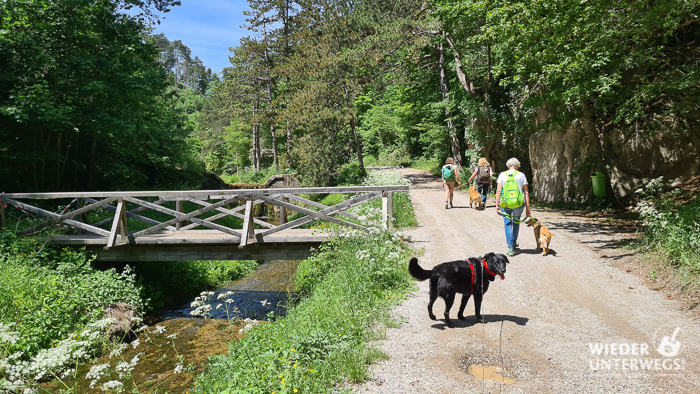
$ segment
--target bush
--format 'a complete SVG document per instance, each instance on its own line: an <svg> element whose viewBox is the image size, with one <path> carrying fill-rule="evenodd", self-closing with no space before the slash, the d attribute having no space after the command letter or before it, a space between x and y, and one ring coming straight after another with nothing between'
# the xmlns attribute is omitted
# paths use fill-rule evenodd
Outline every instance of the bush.
<svg viewBox="0 0 700 394"><path fill-rule="evenodd" d="M227 183L238 183L261 184L265 183L272 175L290 174L297 173L290 169L283 169L277 170L273 165L272 167L258 171L254 171L248 167L246 169L237 173L225 173L220 176Z"/></svg>
<svg viewBox="0 0 700 394"><path fill-rule="evenodd" d="M85 253L66 248L59 248L42 244L32 239L19 239L7 232L2 232L0 238L0 322L4 323L20 337L6 349L9 353L20 351L27 358L82 329L87 325L102 318L104 305L124 301L139 310L143 309L140 291L131 268L127 267L121 272L114 270L99 271L90 267L92 258Z"/></svg>
<svg viewBox="0 0 700 394"><path fill-rule="evenodd" d="M700 230L700 200L696 198L687 204L681 205L676 202L679 191L671 188L669 183L660 178L645 181L645 187L637 190L636 194L639 199L634 207L642 219L644 230L641 249L653 252L661 252L667 256L666 260L670 265L679 269L683 275L689 274L696 279L700 271L700 256L697 251L700 250L700 238L696 237Z"/></svg>
<svg viewBox="0 0 700 394"><path fill-rule="evenodd" d="M359 162L353 162L342 166L342 167L338 175L336 183L341 186L346 185L354 185L360 183L366 175L366 172L362 171L359 166Z"/></svg>

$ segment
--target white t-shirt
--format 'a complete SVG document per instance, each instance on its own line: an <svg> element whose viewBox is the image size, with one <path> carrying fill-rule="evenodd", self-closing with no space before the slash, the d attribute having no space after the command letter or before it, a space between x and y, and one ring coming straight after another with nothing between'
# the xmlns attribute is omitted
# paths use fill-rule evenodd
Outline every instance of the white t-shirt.
<svg viewBox="0 0 700 394"><path fill-rule="evenodd" d="M521 172L515 175L515 179L518 184L521 193L524 193L524 185L528 184L525 174ZM504 185L507 179L507 174L510 174L517 170L511 169L500 173L496 183Z"/></svg>

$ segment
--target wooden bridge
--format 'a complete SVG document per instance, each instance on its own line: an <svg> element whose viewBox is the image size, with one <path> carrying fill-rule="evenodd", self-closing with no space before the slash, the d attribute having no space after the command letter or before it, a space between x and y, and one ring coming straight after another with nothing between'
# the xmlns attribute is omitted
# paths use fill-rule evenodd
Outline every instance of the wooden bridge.
<svg viewBox="0 0 700 394"><path fill-rule="evenodd" d="M0 226L6 227L5 212L12 205L33 219L38 224L17 233L29 234L59 227L68 228L59 235L50 236L50 241L56 244L88 249L96 254L96 259L102 261L150 261L302 259L308 257L311 248L319 245L328 238L328 232L318 228L307 228L319 221L332 223L361 230L368 229L358 216L346 210L376 199L382 199L382 226L389 227L393 214L393 192L409 192L409 186L360 186L350 187L184 191L81 192L41 193L0 193ZM302 196L331 194L336 193L350 195L349 199L335 205L327 206ZM255 216L256 206L261 204L279 210L278 222Z"/></svg>

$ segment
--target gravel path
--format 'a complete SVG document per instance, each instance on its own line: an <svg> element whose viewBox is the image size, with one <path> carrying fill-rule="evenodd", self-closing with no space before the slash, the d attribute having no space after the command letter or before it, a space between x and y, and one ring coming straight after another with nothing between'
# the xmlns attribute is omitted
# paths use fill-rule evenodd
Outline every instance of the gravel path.
<svg viewBox="0 0 700 394"><path fill-rule="evenodd" d="M370 380L352 388L360 393L549 393L613 392L636 393L700 393L700 327L697 320L682 310L680 303L648 288L640 278L615 266L610 262L627 256L614 247L618 234L574 216L552 210L533 209L533 214L556 234L552 241L553 254L544 257L534 251L535 241L531 229L522 226L519 240L522 249L510 261L505 280L493 282L481 305L487 324L477 324L473 314L473 300L467 305L465 322L456 319L458 300L452 310L452 317L457 327L449 330L441 320L432 321L427 316L428 282L417 282L416 290L394 311L405 322L398 328L386 330L386 339L377 344L390 358L373 365ZM424 250L418 261L426 269L445 261L506 251L502 218L495 213L494 201L489 199L485 212L469 209L468 194L456 192L453 209L445 210L440 182L425 172L404 168L401 173L413 181L412 199L419 225L409 232L416 248ZM638 350L648 345L648 354L592 355L591 344L628 346ZM501 375L514 380L507 384L468 373L471 365L483 365L502 369ZM680 330L675 340L682 345L677 355L667 358L655 351L664 336L671 336L678 326ZM661 369L650 371L634 367L645 361ZM442 317L444 302L439 298L434 307L436 316ZM681 369L664 370L664 366L677 366Z"/></svg>

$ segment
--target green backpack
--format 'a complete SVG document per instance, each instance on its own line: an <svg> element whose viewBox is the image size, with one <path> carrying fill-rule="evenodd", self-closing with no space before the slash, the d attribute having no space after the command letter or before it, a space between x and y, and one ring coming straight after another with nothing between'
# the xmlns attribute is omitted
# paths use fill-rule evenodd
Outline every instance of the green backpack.
<svg viewBox="0 0 700 394"><path fill-rule="evenodd" d="M507 174L507 178L505 183L502 188L500 201L499 208L507 208L511 209L520 207L523 203L524 200L523 195L515 178L515 177L519 172L515 170L512 174Z"/></svg>
<svg viewBox="0 0 700 394"><path fill-rule="evenodd" d="M453 165L445 165L442 169L442 175L444 179L450 181L455 180L454 168Z"/></svg>

